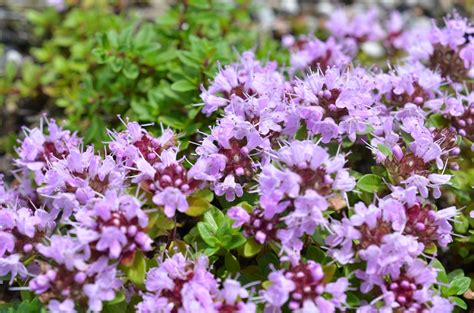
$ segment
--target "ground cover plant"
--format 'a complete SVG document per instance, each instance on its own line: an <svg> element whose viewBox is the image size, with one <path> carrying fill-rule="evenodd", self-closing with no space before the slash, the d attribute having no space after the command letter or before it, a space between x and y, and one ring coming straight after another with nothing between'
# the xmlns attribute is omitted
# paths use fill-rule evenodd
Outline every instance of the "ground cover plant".
<svg viewBox="0 0 474 313"><path fill-rule="evenodd" d="M75 6L28 11L27 16L36 35L37 43L30 50L33 59L28 59L20 66L11 61L0 81L0 101L3 106L17 106L24 101L30 107L37 107L36 113L44 108L57 116L64 116L68 129L81 130L86 143L100 143L107 138L105 128L120 125L116 114L124 114L142 122L159 122L178 130L184 136L183 143L200 128L209 123L194 105L202 101L199 97L201 85L205 86L217 71L219 63L226 64L235 59L238 51L242 52L258 46L258 54L269 56L276 43L261 39L249 13L252 9L251 1L242 0L229 3L218 1L179 1L156 19L147 19L119 7L85 1Z"/></svg>
<svg viewBox="0 0 474 313"><path fill-rule="evenodd" d="M259 58L253 49L237 54L237 61L216 63L216 73L186 77L193 53L178 53L177 59L158 62L155 57L163 55L152 49L149 54L137 48L136 54L122 58L120 39L136 41L139 36L111 32L100 36L93 51L107 70L128 78L136 74L127 60L163 66L167 83L150 83L165 111L149 111L149 97L130 105L131 111L115 111L112 86L109 93L96 93L111 103L108 119L117 119L117 128L97 128L104 144L89 145L89 140L46 115L37 127L25 128L16 148L13 181L0 183L0 271L4 299L0 309L9 312L339 312L463 312L470 305L472 272L474 156L474 29L469 20L455 13L423 30L406 28L398 11L385 18L374 9L352 17L339 9L326 21L325 40L312 36L285 36L281 42L289 57ZM387 65L359 60L363 44L377 41L395 61ZM181 119L167 113L168 89L193 93L179 98L185 110L196 110L195 115ZM152 46L156 35L148 34L143 45ZM141 119L159 121L153 125L140 123ZM193 127L191 137L185 127Z"/></svg>

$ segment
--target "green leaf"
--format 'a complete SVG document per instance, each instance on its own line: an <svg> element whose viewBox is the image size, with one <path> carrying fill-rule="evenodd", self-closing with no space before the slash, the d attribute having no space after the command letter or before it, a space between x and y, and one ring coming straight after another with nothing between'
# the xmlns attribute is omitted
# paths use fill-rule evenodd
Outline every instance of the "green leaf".
<svg viewBox="0 0 474 313"><path fill-rule="evenodd" d="M46 17L46 15L42 14L42 11L36 10L29 10L25 12L25 15L28 21L34 24L38 25L43 24L44 20Z"/></svg>
<svg viewBox="0 0 474 313"><path fill-rule="evenodd" d="M195 57L191 52L187 51L180 51L178 55L179 60L185 65L196 69L199 69L201 64L201 60L200 59Z"/></svg>
<svg viewBox="0 0 474 313"><path fill-rule="evenodd" d="M384 187L381 177L378 176L374 174L366 174L359 179L357 183L357 187L361 190L370 193L376 193L381 191L385 188Z"/></svg>
<svg viewBox="0 0 474 313"><path fill-rule="evenodd" d="M210 7L209 1L207 0L189 0L189 5L192 6L202 9L209 9Z"/></svg>
<svg viewBox="0 0 474 313"><path fill-rule="evenodd" d="M199 216L205 213L210 207L210 203L204 199L200 198L196 198L190 197L188 199L189 206L185 213L190 216L195 217Z"/></svg>
<svg viewBox="0 0 474 313"><path fill-rule="evenodd" d="M243 235L239 233L232 236L230 241L224 245L224 249L225 248L228 250L236 249L243 245L247 240Z"/></svg>
<svg viewBox="0 0 474 313"><path fill-rule="evenodd" d="M272 287L272 282L270 281L264 281L262 284L262 286L264 289L268 289L271 285Z"/></svg>
<svg viewBox="0 0 474 313"><path fill-rule="evenodd" d="M105 63L106 61L106 54L104 50L105 49L99 48L94 48L93 50L92 48L92 53L96 58L98 63L101 64Z"/></svg>
<svg viewBox="0 0 474 313"><path fill-rule="evenodd" d="M133 35L134 27L135 26L131 25L126 28L122 30L118 36L117 41L118 39L118 45L120 46L124 46L129 47L129 45L131 41Z"/></svg>
<svg viewBox="0 0 474 313"><path fill-rule="evenodd" d="M22 313L28 313L45 312L38 298L36 297L32 300L25 300L20 303L15 311L11 311L13 312Z"/></svg>
<svg viewBox="0 0 474 313"><path fill-rule="evenodd" d="M107 37L108 43L109 43L111 48L118 48L119 43L118 42L118 35L116 31L110 31L107 33Z"/></svg>
<svg viewBox="0 0 474 313"><path fill-rule="evenodd" d="M187 215L195 217L204 214L207 210L211 208L210 200L211 202L213 198L213 193L207 190L203 190L195 193L188 197L187 201L188 199L189 206L186 212L185 212Z"/></svg>
<svg viewBox="0 0 474 313"><path fill-rule="evenodd" d="M445 127L447 122L445 118L440 114L433 114L429 116L428 120L430 124L434 127L439 128Z"/></svg>
<svg viewBox="0 0 474 313"><path fill-rule="evenodd" d="M10 61L6 63L5 68L5 77L6 81L11 82L13 81L17 72L17 68L15 63L12 61Z"/></svg>
<svg viewBox="0 0 474 313"><path fill-rule="evenodd" d="M324 281L327 283L331 282L332 279L335 273L337 268L336 265L332 264L333 265L327 265L323 266L324 276Z"/></svg>
<svg viewBox="0 0 474 313"><path fill-rule="evenodd" d="M165 64L171 61L177 57L178 53L176 49L170 47L170 48L166 50L155 55L155 60L160 63Z"/></svg>
<svg viewBox="0 0 474 313"><path fill-rule="evenodd" d="M216 247L220 244L220 240L219 239L215 237L215 231L217 231L217 229L215 228L210 224L203 222L199 222L197 225L198 230L200 235L204 242L210 246L211 247Z"/></svg>
<svg viewBox="0 0 474 313"><path fill-rule="evenodd" d="M387 158L388 157L392 156L392 152L390 148L383 144L378 144L377 148L381 151L383 155L384 154Z"/></svg>
<svg viewBox="0 0 474 313"><path fill-rule="evenodd" d="M231 221L226 217L225 216L222 222L218 224L218 228L216 234L216 236L222 239L221 241L223 242L228 241L226 242L230 242L232 238L232 233ZM226 238L222 238L225 236L226 236Z"/></svg>
<svg viewBox="0 0 474 313"><path fill-rule="evenodd" d="M24 301L27 300L27 301L31 301L33 299L34 295L31 291L27 290L20 290L21 299Z"/></svg>
<svg viewBox="0 0 474 313"><path fill-rule="evenodd" d="M197 86L193 85L193 84L186 80L179 80L171 85L171 89L175 91L181 92L185 92L193 90L195 91L198 89Z"/></svg>
<svg viewBox="0 0 474 313"><path fill-rule="evenodd" d="M271 272L273 268L278 268L280 263L279 259L275 254L270 251L267 252L257 257L257 263L260 270L265 277L267 277L270 272Z"/></svg>
<svg viewBox="0 0 474 313"><path fill-rule="evenodd" d="M464 310L467 310L467 305L465 301L458 297L450 297L449 300L455 304L457 306Z"/></svg>
<svg viewBox="0 0 474 313"><path fill-rule="evenodd" d="M114 57L111 62L111 67L114 72L118 72L122 70L124 63L124 59L120 57Z"/></svg>
<svg viewBox="0 0 474 313"><path fill-rule="evenodd" d="M137 251L135 254L133 263L129 266L127 266L121 265L120 267L130 281L138 285L143 285L145 279L147 267L146 265L146 261L142 253L143 252Z"/></svg>
<svg viewBox="0 0 474 313"><path fill-rule="evenodd" d="M243 247L243 256L249 258L253 257L254 256L260 252L262 250L263 246L255 241L253 238L249 238Z"/></svg>
<svg viewBox="0 0 474 313"><path fill-rule="evenodd" d="M104 135L105 125L105 123L103 119L100 115L93 115L90 127L87 129L84 140L87 143L100 141Z"/></svg>
<svg viewBox="0 0 474 313"><path fill-rule="evenodd" d="M325 252L318 247L314 246L310 246L307 250L306 255L307 258L311 260L313 260L321 264L325 264L326 262L326 256Z"/></svg>
<svg viewBox="0 0 474 313"><path fill-rule="evenodd" d="M129 79L133 80L137 78L139 74L139 69L138 65L132 62L126 62L124 67L123 70L123 74Z"/></svg>
<svg viewBox="0 0 474 313"><path fill-rule="evenodd" d="M143 101L143 99L138 97L133 97L131 101L130 102L130 106L132 110L140 119L145 120L152 120L153 115L151 113L149 109Z"/></svg>
<svg viewBox="0 0 474 313"><path fill-rule="evenodd" d="M449 287L447 291L447 296L454 295L460 295L467 291L469 288L471 280L469 277L457 277L451 282Z"/></svg>
<svg viewBox="0 0 474 313"><path fill-rule="evenodd" d="M106 313L125 313L127 310L127 304L125 296L123 292L118 292L113 300L105 302L104 303L103 312Z"/></svg>
<svg viewBox="0 0 474 313"><path fill-rule="evenodd" d="M432 267L438 271L437 278L438 281L445 284L448 284L448 278L445 270L444 267L440 261L434 258L430 264L431 266Z"/></svg>
<svg viewBox="0 0 474 313"><path fill-rule="evenodd" d="M250 213L253 211L254 206L250 204L246 201L245 201L238 203L236 206L243 208L244 210Z"/></svg>
<svg viewBox="0 0 474 313"><path fill-rule="evenodd" d="M171 116L160 116L159 119L162 122L166 125L179 130L184 129L185 127L184 121L181 119L176 118Z"/></svg>
<svg viewBox="0 0 474 313"><path fill-rule="evenodd" d="M351 292L347 292L347 298L346 302L352 307L358 307L360 304L360 300L355 293Z"/></svg>
<svg viewBox="0 0 474 313"><path fill-rule="evenodd" d="M226 218L222 211L221 211L215 207L212 207L211 209L207 211L204 215L204 222L205 222L209 224L213 226L214 232L217 232L218 228L223 224Z"/></svg>
<svg viewBox="0 0 474 313"><path fill-rule="evenodd" d="M431 243L431 244L425 247L424 252L428 254L435 255L437 254L437 247L435 243Z"/></svg>
<svg viewBox="0 0 474 313"><path fill-rule="evenodd" d="M220 249L220 247L208 247L203 250L203 253L207 255L207 256L211 256L217 253Z"/></svg>
<svg viewBox="0 0 474 313"><path fill-rule="evenodd" d="M175 228L175 224L173 220L169 218L161 211L157 211L155 212L151 212L148 214L149 218L148 227L147 225L148 230L148 234L151 238L155 238L158 236L165 234L166 232Z"/></svg>
<svg viewBox="0 0 474 313"><path fill-rule="evenodd" d="M456 218L457 222L453 223L454 225L454 227L457 233L464 234L468 231L469 227L469 220L464 215L460 214L458 214L458 215Z"/></svg>
<svg viewBox="0 0 474 313"><path fill-rule="evenodd" d="M448 279L450 282L454 280L454 279L460 277L465 277L463 269L456 269L448 274Z"/></svg>
<svg viewBox="0 0 474 313"><path fill-rule="evenodd" d="M134 37L133 42L134 40L134 45L141 46L147 46L151 44L149 43L152 43L154 39L154 34L153 25L149 24L145 24L141 26L139 31L138 32Z"/></svg>
<svg viewBox="0 0 474 313"><path fill-rule="evenodd" d="M225 265L227 270L232 273L236 273L240 271L240 266L239 262L236 257L229 252L227 252L225 256Z"/></svg>

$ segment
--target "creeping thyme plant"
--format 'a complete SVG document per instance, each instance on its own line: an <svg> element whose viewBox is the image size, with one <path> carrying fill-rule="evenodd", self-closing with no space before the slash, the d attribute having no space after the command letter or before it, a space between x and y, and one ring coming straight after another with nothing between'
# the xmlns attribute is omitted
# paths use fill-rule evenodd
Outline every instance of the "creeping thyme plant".
<svg viewBox="0 0 474 313"><path fill-rule="evenodd" d="M224 24L219 30L210 16L201 29L190 21L180 34L161 31L164 24L184 19L188 2L165 16L159 25L144 24L99 35L92 53L98 60L96 71L102 71L103 76L90 76L78 97L58 96L63 101L82 101L84 106L72 106L70 124L91 113L117 120L117 127L93 128L105 142L94 148L82 136L46 115L38 127L24 128L13 163L14 182L0 184L0 274L9 298L0 304L7 310L66 312L353 312L463 312L472 298L471 282L473 205L474 117L474 26L455 12L424 30L406 28L398 11L385 20L374 9L353 17L336 10L326 23L327 39L310 36L284 36L281 43L290 57L259 59L255 49L237 53L235 63L228 63L217 39L229 31ZM376 41L390 54L398 54L397 61L386 68L357 65L362 44ZM161 45L165 37L179 47ZM210 38L186 32L212 33ZM152 126L141 121L156 121Z"/></svg>
<svg viewBox="0 0 474 313"><path fill-rule="evenodd" d="M116 1L116 6L106 5L101 1L90 1L84 0L73 6L54 7L42 11L28 10L26 16L33 26L38 42L30 51L32 58L26 59L21 66L9 63L7 75L0 77L0 101L6 105L15 106L24 101L28 101L30 106L38 106L37 112L44 108L53 112L62 111L68 128L82 131L85 142L98 144L107 139L106 128L119 125L116 114L124 114L142 122L158 122L180 131L183 136L183 145L198 129L211 122L200 115L196 104L203 102L199 97L201 85L207 85L221 64L226 64L235 59L238 51L242 52L248 49L256 49L260 55L268 56L279 50L275 41L264 40L265 34L260 36L249 14L254 8L251 0L241 0L232 2L191 0L179 1L156 18L143 16L143 14L120 6L123 1Z"/></svg>

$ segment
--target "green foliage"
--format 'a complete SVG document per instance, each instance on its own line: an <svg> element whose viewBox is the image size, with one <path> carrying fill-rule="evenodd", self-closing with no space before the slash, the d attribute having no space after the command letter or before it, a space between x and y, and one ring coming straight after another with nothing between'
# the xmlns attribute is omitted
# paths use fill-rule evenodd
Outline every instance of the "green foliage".
<svg viewBox="0 0 474 313"><path fill-rule="evenodd" d="M366 174L359 179L357 183L357 188L365 192L372 193L376 193L382 191L385 187L382 180L380 176L373 174Z"/></svg>
<svg viewBox="0 0 474 313"><path fill-rule="evenodd" d="M253 238L249 238L243 247L242 255L245 257L249 258L253 257L259 253L262 249L262 245L258 244Z"/></svg>
<svg viewBox="0 0 474 313"><path fill-rule="evenodd" d="M50 105L60 107L67 119L67 127L83 131L86 143L98 143L106 139L104 129L117 126L119 114L144 122L160 123L174 128L189 137L210 120L199 114L201 86L205 86L218 69L218 62L226 64L237 58L238 52L260 46L259 54L267 58L269 51L274 51L275 45L264 43L260 45L249 14L251 1L244 0L228 3L217 1L180 1L155 21L145 21L134 16L114 13L108 6L91 4L72 8L65 13L59 13L52 9L41 11L30 11L27 15L37 36L43 39L39 47L30 49L34 60L25 62L18 71L13 65L7 65L8 75L0 79L0 100L15 102L22 98L48 97ZM188 140L182 140L184 149Z"/></svg>
<svg viewBox="0 0 474 313"><path fill-rule="evenodd" d="M203 220L197 224L197 229L200 237L208 247L206 250L208 255L212 255L223 249L227 251L238 248L245 244L247 240L240 232L238 229L232 227L233 221L217 208L211 207L203 216Z"/></svg>
<svg viewBox="0 0 474 313"><path fill-rule="evenodd" d="M147 266L145 258L141 252L137 252L134 256L132 264L127 264L120 266L121 270L125 273L126 277L137 286L143 286L147 270Z"/></svg>
<svg viewBox="0 0 474 313"><path fill-rule="evenodd" d="M209 78L217 71L217 61L227 63L237 56L232 47L249 48L255 43L255 33L243 33L240 28L247 29L250 22L247 15L242 13L246 5L217 5L211 1L198 2L193 1L188 4L183 3L170 10L155 22L131 23L119 32L113 31L105 32L97 36L97 44L93 51L98 63L103 66L104 71L98 75L91 76L83 95L82 106L95 108L83 114L90 114L108 108L107 115L125 114L141 121L161 122L182 132L186 135L193 135L205 120L202 116L197 116L200 108L195 105L201 101L199 97L201 85L207 85ZM78 120L84 117L78 115Z"/></svg>
<svg viewBox="0 0 474 313"><path fill-rule="evenodd" d="M196 131L207 127L214 119L200 114L200 93L217 71L220 64L227 64L235 60L239 52L253 48L260 59L274 59L284 64L287 58L276 41L258 35L250 18L250 0L241 0L228 3L212 0L180 1L155 21L144 20L130 14L116 14L106 5L79 6L62 13L52 9L28 12L27 16L39 41L38 46L31 49L31 58L19 65L12 62L7 63L0 79L0 106L13 105L22 99L48 98L48 105L59 108L69 128L81 131L87 143L97 143L106 140L104 128L117 127L119 114L141 122L161 123L177 130L181 136L181 147L184 151L190 141L197 141ZM233 221L223 213L231 204L221 198L214 199L213 193L207 190L197 192L188 198L189 208L185 214L200 222L190 222L183 217L183 224L191 229L182 239L207 255L215 265L219 276L239 273L241 282L264 281L272 267L279 268L281 264L278 258L279 247L260 244L253 239L244 237L240 229L232 227ZM456 238L451 251L462 257L461 264L474 261L474 219L469 217L469 212L474 209L474 160L472 154L461 155L461 171L455 171L451 186L445 191L451 201L465 207L454 226L455 232L464 236ZM348 199L352 206L357 196L368 204L388 190L385 182L393 179L384 166L369 164L362 173L350 172L357 179L356 196L350 194ZM438 269L439 292L462 309L468 308L461 296L470 288L471 280L459 269L448 273L440 261L434 258L430 265ZM184 244L176 234L176 229L183 226L179 220L170 220L160 211L149 212L148 235L155 240L167 239L166 249L171 253L175 250L184 251ZM310 237L313 241L302 257L322 264L327 278L349 276L357 269L347 266L343 270L327 263L331 262L322 248L327 234L320 230ZM127 280L143 289L146 270L152 267L148 256L138 253L119 267ZM45 310L34 295L25 295L20 303L0 304L0 312L41 312ZM104 303L104 312L129 312L134 306L134 298L127 304L123 293L118 293L115 299ZM429 119L430 126L444 128L449 122L443 116L434 114ZM376 148L388 159L393 159L392 149L379 143ZM353 293L348 293L348 304L355 307L362 301ZM440 253L435 245L425 247L425 253L436 256ZM366 162L362 153L353 157L351 161ZM250 211L253 207L244 202L238 205ZM13 140L9 138L0 138L0 146ZM308 137L306 131L302 128L300 139ZM365 134L370 139L373 128L369 128ZM403 139L408 142L413 140L407 133ZM352 146L354 142L344 141L343 146ZM215 207L219 202L223 211ZM339 150L339 144L332 147Z"/></svg>
<svg viewBox="0 0 474 313"><path fill-rule="evenodd" d="M188 200L189 206L187 211L186 212L187 215L195 217L204 214L212 205L210 204L214 197L214 195L211 191L207 190L201 190L196 192L188 198Z"/></svg>
<svg viewBox="0 0 474 313"><path fill-rule="evenodd" d="M23 301L19 303L0 303L0 313L45 313L47 312L37 297L32 298L34 299L23 299Z"/></svg>

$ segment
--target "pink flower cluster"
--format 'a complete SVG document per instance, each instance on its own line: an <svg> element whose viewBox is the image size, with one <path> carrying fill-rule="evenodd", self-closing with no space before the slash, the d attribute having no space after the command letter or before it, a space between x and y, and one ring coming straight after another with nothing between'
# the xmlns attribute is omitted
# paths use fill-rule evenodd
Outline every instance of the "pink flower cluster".
<svg viewBox="0 0 474 313"><path fill-rule="evenodd" d="M446 18L444 27L434 26L424 35L403 27L402 15L394 12L384 25L375 10L351 17L337 10L327 23L329 38L325 41L310 36L298 38L286 37L283 43L290 52L290 70L275 62L261 63L251 51L243 53L239 62L222 67L207 88L202 87L203 113L217 119L188 158L182 156L178 137L171 129L162 129L159 138L135 122L125 121L123 131L111 131L104 153L83 145L80 138L58 126L54 120L43 120L40 127L25 131L15 162L17 182L10 187L0 183L0 275L33 291L51 312L73 312L86 306L91 313L100 311L122 291L128 303L132 297L141 297L135 307L138 312L287 312L334 312L355 309L359 312L451 312L455 306L439 292L436 269L432 266L433 251L447 247L452 240L452 222L459 212L454 206L438 208L444 189L459 166L457 159L462 151L474 149L474 89L465 81L474 74L474 27L466 20L456 15ZM189 255L174 251L163 251L168 245L160 241L153 226L158 218L172 224L168 240L181 243L187 236L178 227L180 221L192 219L192 227L203 220L190 213L193 197L204 190L216 196L212 204L220 208L246 243L265 252L274 251L279 255L280 265L270 265L266 282L241 283L224 272L212 271L230 253L220 246L212 257L204 256L208 251L197 241L185 248ZM358 66L356 56L366 42L381 42L388 52L404 54L400 62L384 71ZM142 257L149 269L143 286L134 285L124 277L123 269ZM317 245L341 270L329 271L331 265L309 257L307 251ZM362 294L358 307L350 307L348 292ZM194 239L197 232L185 228ZM363 186L366 177L375 181Z"/></svg>

